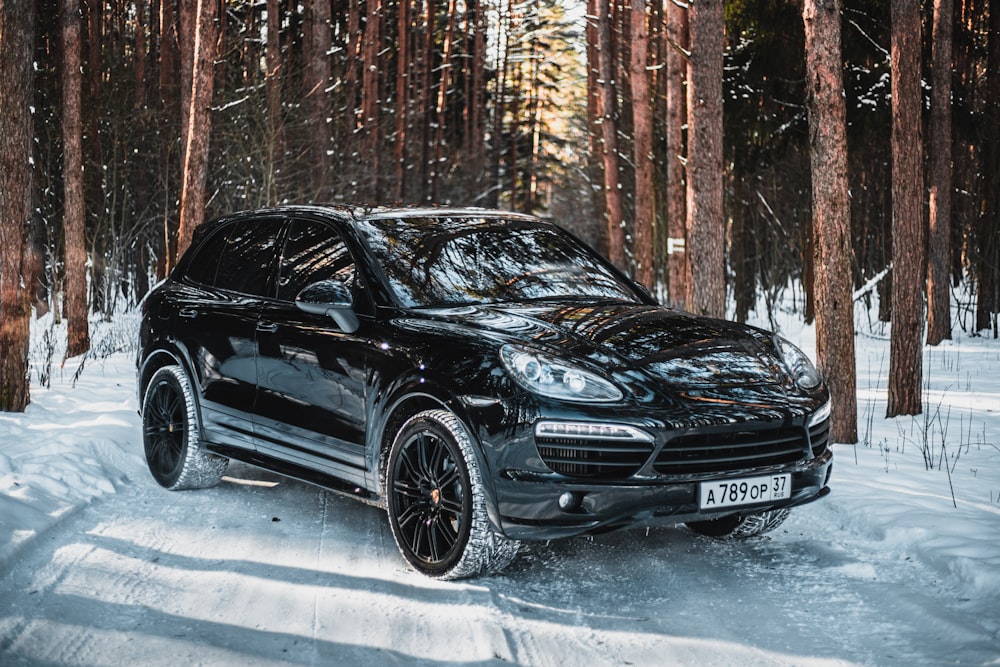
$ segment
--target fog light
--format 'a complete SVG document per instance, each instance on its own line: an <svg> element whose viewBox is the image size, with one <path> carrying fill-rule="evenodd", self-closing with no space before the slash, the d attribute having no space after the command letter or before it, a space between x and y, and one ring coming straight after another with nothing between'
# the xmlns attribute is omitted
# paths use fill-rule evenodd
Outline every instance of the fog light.
<svg viewBox="0 0 1000 667"><path fill-rule="evenodd" d="M575 493L567 492L561 495L558 500L559 507L564 511L569 511L577 508L579 501Z"/></svg>

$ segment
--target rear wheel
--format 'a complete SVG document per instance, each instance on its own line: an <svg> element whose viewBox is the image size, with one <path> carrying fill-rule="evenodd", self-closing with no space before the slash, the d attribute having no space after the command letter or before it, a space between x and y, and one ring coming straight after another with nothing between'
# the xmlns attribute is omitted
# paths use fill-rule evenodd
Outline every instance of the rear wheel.
<svg viewBox="0 0 1000 667"><path fill-rule="evenodd" d="M699 534L719 538L746 538L767 533L779 527L792 511L788 508L781 508L752 514L736 514L710 520L686 523L688 527Z"/></svg>
<svg viewBox="0 0 1000 667"><path fill-rule="evenodd" d="M146 389L142 407L143 442L148 467L155 480L165 488L176 490L211 487L219 482L228 465L228 459L203 451L200 441L200 433L193 389L187 375L181 367L175 365L161 368L155 372Z"/></svg>
<svg viewBox="0 0 1000 667"><path fill-rule="evenodd" d="M387 510L393 536L403 556L415 569L429 576L442 579L457 579L501 570L514 559L520 544L495 532L488 519L480 470L469 434L456 416L446 410L430 410L418 414L404 423L397 434L389 454L386 474Z"/></svg>

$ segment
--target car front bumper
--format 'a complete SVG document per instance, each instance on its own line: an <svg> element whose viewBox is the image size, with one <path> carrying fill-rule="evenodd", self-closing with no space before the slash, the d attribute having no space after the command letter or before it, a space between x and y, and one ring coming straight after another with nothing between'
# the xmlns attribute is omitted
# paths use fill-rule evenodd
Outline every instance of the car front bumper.
<svg viewBox="0 0 1000 667"><path fill-rule="evenodd" d="M698 488L701 480L594 483L550 480L540 476L505 474L495 481L499 529L509 538L523 540L544 540L605 531L637 525L664 525L711 519L736 513L754 513L777 508L805 504L823 497L831 491L828 484L832 470L832 456L828 450L823 455L797 466L768 471L756 470L735 471L724 476L716 475L712 479L738 479L766 474L791 473L792 495L786 500L729 507L707 511L699 509Z"/></svg>

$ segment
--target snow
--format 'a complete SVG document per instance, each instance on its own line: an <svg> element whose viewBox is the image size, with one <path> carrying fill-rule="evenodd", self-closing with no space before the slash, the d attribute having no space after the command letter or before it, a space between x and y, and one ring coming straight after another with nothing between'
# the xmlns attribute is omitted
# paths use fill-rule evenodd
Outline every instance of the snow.
<svg viewBox="0 0 1000 667"><path fill-rule="evenodd" d="M836 445L831 496L795 510L782 528L768 536L741 542L715 541L676 527L621 531L600 536L526 545L513 565L500 575L450 584L429 580L407 569L393 544L383 511L243 464L233 464L222 485L202 491L170 493L152 482L143 459L131 353L123 349L102 358L72 359L51 373L51 387L32 386L32 403L24 414L0 413L0 664L331 664L457 664L1000 665L1000 342L956 333L956 339L925 351L925 415L885 420L889 340L880 332L857 335L859 445ZM113 350L135 322L124 316L115 326L94 322L95 349ZM787 313L777 316L782 334L813 355L816 334ZM41 376L47 352L41 335L52 323L44 320L34 325L33 380Z"/></svg>

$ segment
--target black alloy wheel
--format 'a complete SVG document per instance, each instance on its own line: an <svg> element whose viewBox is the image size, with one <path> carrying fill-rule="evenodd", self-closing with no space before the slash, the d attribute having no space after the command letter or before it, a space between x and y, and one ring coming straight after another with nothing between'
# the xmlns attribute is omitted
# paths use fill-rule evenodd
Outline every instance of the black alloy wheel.
<svg viewBox="0 0 1000 667"><path fill-rule="evenodd" d="M164 486L169 486L176 480L185 444L187 427L184 406L184 398L174 378L168 375L163 375L149 387L143 413L143 425L145 453L150 471L157 482Z"/></svg>
<svg viewBox="0 0 1000 667"><path fill-rule="evenodd" d="M516 555L520 543L496 532L489 522L479 465L468 431L453 413L443 410L429 410L413 416L400 429L390 451L386 471L387 509L394 538L405 559L418 571L435 578L454 579L499 571L508 565Z"/></svg>
<svg viewBox="0 0 1000 667"><path fill-rule="evenodd" d="M179 366L167 366L156 371L147 388L143 402L142 413L144 449L148 467L153 477L161 486L173 490L210 487L217 484L228 466L228 459L203 451L200 445L200 437L192 387L184 371Z"/></svg>
<svg viewBox="0 0 1000 667"><path fill-rule="evenodd" d="M468 474L457 446L450 438L431 429L414 431L401 444L392 462L391 479L391 501L403 548L412 562L431 571L447 570L461 553L469 537L469 525L471 518L471 503Z"/></svg>

